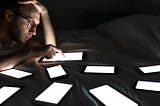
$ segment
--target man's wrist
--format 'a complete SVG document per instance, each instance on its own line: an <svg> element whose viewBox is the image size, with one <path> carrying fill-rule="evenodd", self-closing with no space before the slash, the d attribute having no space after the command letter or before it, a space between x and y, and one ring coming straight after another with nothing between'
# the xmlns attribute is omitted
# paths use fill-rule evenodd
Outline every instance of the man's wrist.
<svg viewBox="0 0 160 106"><path fill-rule="evenodd" d="M48 14L48 10L46 9L40 12L41 15L46 14Z"/></svg>

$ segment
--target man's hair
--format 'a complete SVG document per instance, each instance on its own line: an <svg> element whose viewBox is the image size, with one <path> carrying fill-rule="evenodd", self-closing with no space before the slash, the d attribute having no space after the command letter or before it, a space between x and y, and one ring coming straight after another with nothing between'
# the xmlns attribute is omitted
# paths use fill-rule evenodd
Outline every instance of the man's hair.
<svg viewBox="0 0 160 106"><path fill-rule="evenodd" d="M0 19L1 21L4 17L4 14L7 9L8 9L15 11L19 11L19 10L22 5L18 4L18 1L25 1L23 0L0 0Z"/></svg>

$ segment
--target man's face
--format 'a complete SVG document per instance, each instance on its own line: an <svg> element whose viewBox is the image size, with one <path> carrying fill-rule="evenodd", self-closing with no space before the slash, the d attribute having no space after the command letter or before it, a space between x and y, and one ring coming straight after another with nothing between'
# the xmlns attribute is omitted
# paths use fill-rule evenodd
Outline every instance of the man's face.
<svg viewBox="0 0 160 106"><path fill-rule="evenodd" d="M14 12L15 16L15 19L11 26L11 34L12 38L18 41L19 42L24 43L30 39L33 35L36 35L36 28L39 23L40 19L40 15L33 6L34 5L28 5L21 7L21 8L19 12ZM31 9L32 8L34 9Z"/></svg>

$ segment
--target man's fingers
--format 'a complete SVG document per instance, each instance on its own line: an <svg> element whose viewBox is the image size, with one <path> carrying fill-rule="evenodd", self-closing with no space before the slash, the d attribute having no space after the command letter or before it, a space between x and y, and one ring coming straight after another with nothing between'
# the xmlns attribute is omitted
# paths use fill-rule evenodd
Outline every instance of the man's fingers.
<svg viewBox="0 0 160 106"><path fill-rule="evenodd" d="M49 51L52 56L56 55L55 54L55 50L52 48L50 48Z"/></svg>
<svg viewBox="0 0 160 106"><path fill-rule="evenodd" d="M63 55L64 56L65 56L62 50L55 47L52 47L54 51L59 53Z"/></svg>
<svg viewBox="0 0 160 106"><path fill-rule="evenodd" d="M51 51L53 51L55 53L59 53L64 56L65 56L62 50L58 48L54 47L56 46L50 45L49 44Z"/></svg>
<svg viewBox="0 0 160 106"><path fill-rule="evenodd" d="M55 54L55 52L50 48L49 48L45 56L47 59L52 58Z"/></svg>
<svg viewBox="0 0 160 106"><path fill-rule="evenodd" d="M34 0L27 1L29 0L25 1L18 1L19 4L31 4L29 3L33 4L38 3L36 2L38 1Z"/></svg>
<svg viewBox="0 0 160 106"><path fill-rule="evenodd" d="M36 7L40 14L43 10L44 9L45 10L43 5L39 2L36 0L31 0L29 1L18 1L19 4L32 4Z"/></svg>

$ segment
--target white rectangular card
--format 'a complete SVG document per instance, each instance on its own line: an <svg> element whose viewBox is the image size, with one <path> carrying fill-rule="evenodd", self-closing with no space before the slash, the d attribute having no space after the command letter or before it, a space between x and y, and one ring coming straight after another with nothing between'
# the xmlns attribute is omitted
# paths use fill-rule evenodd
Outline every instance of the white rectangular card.
<svg viewBox="0 0 160 106"><path fill-rule="evenodd" d="M43 61L69 61L82 60L83 54L83 52L74 52L70 53L64 53L65 56L61 55L63 54L57 53L56 54L53 58L49 59L45 59L44 57Z"/></svg>
<svg viewBox="0 0 160 106"><path fill-rule="evenodd" d="M5 75L16 78L22 78L33 74L31 73L25 72L20 70L14 69L8 69L10 70L1 71L0 74L4 74Z"/></svg>
<svg viewBox="0 0 160 106"><path fill-rule="evenodd" d="M55 66L53 67L47 68L48 73L51 79L52 78L53 78L61 76L66 75L66 73L61 66L62 65L57 65L59 66Z"/></svg>
<svg viewBox="0 0 160 106"><path fill-rule="evenodd" d="M138 104L133 101L125 96L114 89L107 85L105 85L103 86L89 90L94 96L107 106L138 106Z"/></svg>
<svg viewBox="0 0 160 106"><path fill-rule="evenodd" d="M152 66L140 67L140 69L143 73L147 73L160 72L160 65L154 65L156 66Z"/></svg>
<svg viewBox="0 0 160 106"><path fill-rule="evenodd" d="M160 91L160 82L156 82L146 81L138 81L136 87L136 89L148 90L153 91Z"/></svg>
<svg viewBox="0 0 160 106"><path fill-rule="evenodd" d="M68 84L54 82L52 85L51 85L37 97L36 96L35 100L45 102L51 103L58 104L61 99L65 96L67 92L71 89L72 85Z"/></svg>
<svg viewBox="0 0 160 106"><path fill-rule="evenodd" d="M89 73L114 73L115 67L113 66L87 66L84 72Z"/></svg>
<svg viewBox="0 0 160 106"><path fill-rule="evenodd" d="M20 89L21 88L15 87L7 87L5 86L1 88L0 91L0 104L1 104L7 99L10 97Z"/></svg>

